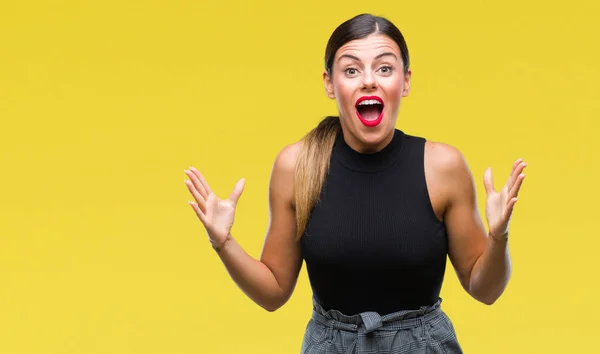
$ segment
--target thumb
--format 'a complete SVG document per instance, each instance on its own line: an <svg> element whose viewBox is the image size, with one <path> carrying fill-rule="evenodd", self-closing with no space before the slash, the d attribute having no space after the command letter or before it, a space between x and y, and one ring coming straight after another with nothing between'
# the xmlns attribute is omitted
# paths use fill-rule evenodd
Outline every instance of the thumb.
<svg viewBox="0 0 600 354"><path fill-rule="evenodd" d="M236 205L244 189L245 184L245 180L246 179L242 178L236 184L232 192L229 197L229 200L233 202Z"/></svg>
<svg viewBox="0 0 600 354"><path fill-rule="evenodd" d="M486 192L489 196L489 194L495 192L495 190L493 184L492 170L491 168L487 168L484 174L484 184Z"/></svg>

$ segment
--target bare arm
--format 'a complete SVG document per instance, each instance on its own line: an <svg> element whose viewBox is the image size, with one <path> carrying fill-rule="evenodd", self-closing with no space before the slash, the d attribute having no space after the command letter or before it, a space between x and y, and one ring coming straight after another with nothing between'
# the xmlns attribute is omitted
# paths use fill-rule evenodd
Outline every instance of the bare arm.
<svg viewBox="0 0 600 354"><path fill-rule="evenodd" d="M278 154L273 167L269 189L270 221L260 260L250 257L229 233L233 220L226 219L226 214L221 212L222 217L209 218L209 211L218 209L218 202L211 203L209 187L197 170L188 174L192 183L187 183L197 202L192 206L205 226L212 241L219 246L218 254L232 279L245 294L256 303L268 311L275 311L287 302L293 292L302 263L299 244L295 239L296 226L293 205L293 196L295 165L298 149L298 145L289 145ZM233 202L233 210L243 188L243 184L238 183L229 200ZM215 227L219 222L226 227ZM207 198L202 198L202 189Z"/></svg>
<svg viewBox="0 0 600 354"><path fill-rule="evenodd" d="M440 190L445 194L446 204L444 219L448 232L449 246L449 256L463 288L474 298L483 303L491 305L501 296L509 281L512 269L510 254L508 249L507 232L500 235L492 235L487 233L477 207L476 189L473 178L465 160L459 151L447 145L432 142L428 150L432 167L432 171L436 181L444 186ZM520 172L517 162L513 168L513 175Z"/></svg>

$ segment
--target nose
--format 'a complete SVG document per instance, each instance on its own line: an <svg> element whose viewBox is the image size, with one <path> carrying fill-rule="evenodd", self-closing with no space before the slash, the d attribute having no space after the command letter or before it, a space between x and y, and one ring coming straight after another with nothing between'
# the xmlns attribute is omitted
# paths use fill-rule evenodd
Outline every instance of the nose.
<svg viewBox="0 0 600 354"><path fill-rule="evenodd" d="M365 90L372 90L377 88L377 82L374 74L372 73L368 71L367 70L363 76L362 87Z"/></svg>

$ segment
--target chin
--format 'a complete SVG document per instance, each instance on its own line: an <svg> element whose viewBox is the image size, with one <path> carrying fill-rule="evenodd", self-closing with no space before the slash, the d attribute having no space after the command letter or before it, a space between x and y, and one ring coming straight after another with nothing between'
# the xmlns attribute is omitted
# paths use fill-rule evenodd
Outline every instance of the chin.
<svg viewBox="0 0 600 354"><path fill-rule="evenodd" d="M366 147L381 148L380 145L385 142L388 137L393 133L394 127L390 127L383 122L376 127L365 127L360 124L357 137Z"/></svg>

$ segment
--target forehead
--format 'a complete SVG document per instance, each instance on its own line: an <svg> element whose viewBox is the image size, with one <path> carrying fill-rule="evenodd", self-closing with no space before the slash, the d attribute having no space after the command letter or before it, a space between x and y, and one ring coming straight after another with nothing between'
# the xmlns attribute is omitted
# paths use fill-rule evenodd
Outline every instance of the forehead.
<svg viewBox="0 0 600 354"><path fill-rule="evenodd" d="M395 54L400 58L400 50L396 42L384 34L372 34L364 38L350 41L340 47L336 53L336 59L345 54L350 54L357 57L362 58L374 57L375 56L382 52L391 52Z"/></svg>

